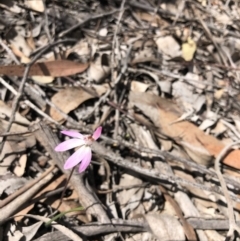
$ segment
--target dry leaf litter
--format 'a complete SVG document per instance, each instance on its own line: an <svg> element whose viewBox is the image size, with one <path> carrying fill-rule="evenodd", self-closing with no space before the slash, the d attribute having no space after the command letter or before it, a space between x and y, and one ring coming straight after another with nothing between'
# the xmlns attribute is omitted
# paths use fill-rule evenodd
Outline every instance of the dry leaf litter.
<svg viewBox="0 0 240 241"><path fill-rule="evenodd" d="M240 175L240 118L239 91L240 73L239 60L240 40L239 25L240 1L202 0L123 1L40 0L0 1L0 56L0 196L0 241L31 240L37 241L64 240L117 240L206 241L239 240L240 224ZM53 148L69 138L61 134L62 130L74 130L84 134L91 134L99 126L103 127L102 135L92 146L93 154L91 164L81 175L75 170L63 170L64 163L73 152L69 151L62 153L56 152Z"/></svg>

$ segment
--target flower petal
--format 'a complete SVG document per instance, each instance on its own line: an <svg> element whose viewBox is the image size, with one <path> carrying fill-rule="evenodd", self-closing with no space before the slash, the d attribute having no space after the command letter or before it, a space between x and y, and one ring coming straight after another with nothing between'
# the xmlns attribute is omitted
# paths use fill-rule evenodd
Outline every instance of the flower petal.
<svg viewBox="0 0 240 241"><path fill-rule="evenodd" d="M100 127L98 127L95 131L92 136L94 140L97 140L101 135L102 129L101 125Z"/></svg>
<svg viewBox="0 0 240 241"><path fill-rule="evenodd" d="M76 131L73 131L65 130L60 132L63 134L71 137L73 137L83 139L83 135Z"/></svg>
<svg viewBox="0 0 240 241"><path fill-rule="evenodd" d="M70 139L61 143L55 147L55 151L59 151L60 152L68 150L74 148L78 146L84 145L85 143L85 141L80 139Z"/></svg>
<svg viewBox="0 0 240 241"><path fill-rule="evenodd" d="M86 154L82 160L79 167L79 173L80 173L86 170L86 169L89 165L91 161L92 156L92 152L90 147L87 148L89 148L88 153L86 151Z"/></svg>
<svg viewBox="0 0 240 241"><path fill-rule="evenodd" d="M89 156L89 148L91 153L91 151L90 147L88 147L84 145L85 146L83 146L72 155L68 158L64 165L64 169L69 169L75 166L79 163L87 156Z"/></svg>

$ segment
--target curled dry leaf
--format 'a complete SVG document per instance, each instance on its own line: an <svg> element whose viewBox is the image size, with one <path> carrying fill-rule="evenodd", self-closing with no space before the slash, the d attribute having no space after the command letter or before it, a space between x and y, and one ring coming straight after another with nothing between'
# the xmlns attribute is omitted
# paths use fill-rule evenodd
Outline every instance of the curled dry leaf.
<svg viewBox="0 0 240 241"><path fill-rule="evenodd" d="M29 76L48 76L57 77L68 76L83 72L88 68L88 64L78 63L77 63L73 61L65 60L55 60L53 61L37 63L36 63L32 65L29 72ZM22 65L10 65L8 66L2 66L0 69L0 74L2 74L10 76L17 76L22 77L24 73L25 67Z"/></svg>
<svg viewBox="0 0 240 241"><path fill-rule="evenodd" d="M107 91L108 87L107 85L103 85L99 86L100 85L95 85L92 89L84 87L85 88L79 87L68 87L62 90L61 90L52 97L52 102L60 109L65 113L67 114L71 111L75 109L82 103L87 100L100 96ZM63 121L64 119L62 115L58 111L53 108L50 109L50 114L53 119L57 121Z"/></svg>

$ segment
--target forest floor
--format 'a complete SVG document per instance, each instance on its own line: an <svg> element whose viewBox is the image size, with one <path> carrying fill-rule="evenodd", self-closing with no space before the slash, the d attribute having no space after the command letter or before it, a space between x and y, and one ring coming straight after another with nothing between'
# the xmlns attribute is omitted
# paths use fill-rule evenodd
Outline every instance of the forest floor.
<svg viewBox="0 0 240 241"><path fill-rule="evenodd" d="M0 140L0 241L105 240L113 240L210 241L239 240L240 228L240 152L239 147L240 141L240 66L240 1L202 0L147 0L143 1L109 0L44 0L0 1Z"/></svg>

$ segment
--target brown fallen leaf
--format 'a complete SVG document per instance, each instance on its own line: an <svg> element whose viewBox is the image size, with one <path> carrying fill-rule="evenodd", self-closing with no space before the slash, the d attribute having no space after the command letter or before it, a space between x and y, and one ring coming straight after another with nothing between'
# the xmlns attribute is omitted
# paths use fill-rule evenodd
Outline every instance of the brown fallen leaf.
<svg viewBox="0 0 240 241"><path fill-rule="evenodd" d="M95 89L84 87L85 88L79 87L68 87L64 89L61 90L52 97L52 102L60 109L65 113L67 114L71 111L75 109L82 103L87 100L98 97L107 91L107 85L93 85ZM64 119L62 115L58 111L53 108L50 109L50 114L53 119L57 121L63 121Z"/></svg>
<svg viewBox="0 0 240 241"><path fill-rule="evenodd" d="M222 142L213 136L206 134L196 126L188 121L184 121L176 122L176 121L182 114L181 110L174 101L171 101L152 94L146 93L131 92L129 97L130 101L142 111L147 116L154 122L155 126L159 128L161 133L167 136L183 147L190 157L196 162L205 165L212 163L214 159L212 157L216 158L221 151L225 146ZM228 154L223 161L227 165L235 168L240 169L240 150L234 150Z"/></svg>
<svg viewBox="0 0 240 241"><path fill-rule="evenodd" d="M83 72L88 68L88 64L73 62L75 61L63 60L55 60L53 61L37 63L36 63L32 65L29 72L29 76L48 76L57 77L68 76ZM25 66L21 65L9 65L7 66L1 66L0 70L0 74L5 75L22 77L25 69Z"/></svg>

